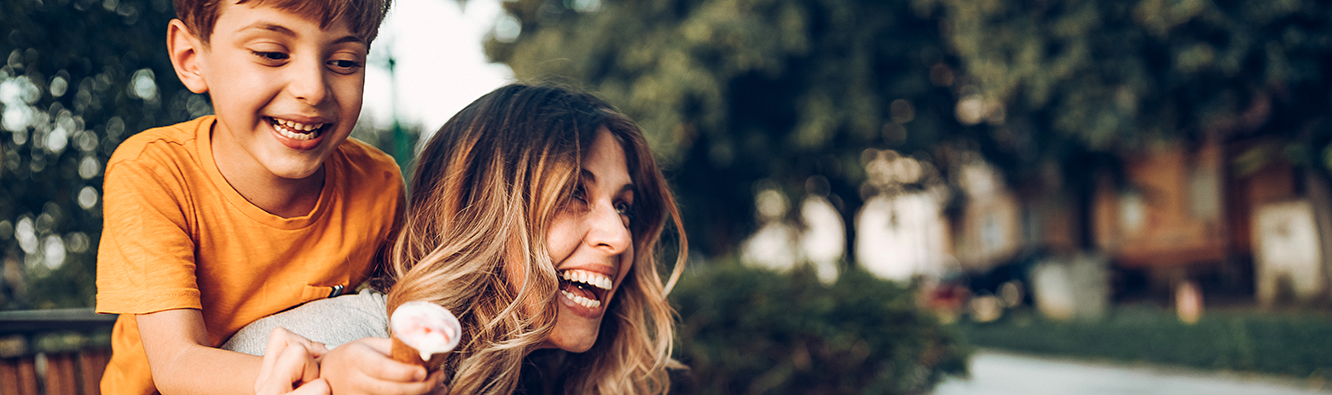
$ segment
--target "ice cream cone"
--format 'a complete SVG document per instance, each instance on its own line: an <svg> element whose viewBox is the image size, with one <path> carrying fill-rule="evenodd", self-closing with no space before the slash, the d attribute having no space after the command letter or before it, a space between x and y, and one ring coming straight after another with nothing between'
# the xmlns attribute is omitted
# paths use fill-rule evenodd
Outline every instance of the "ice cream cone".
<svg viewBox="0 0 1332 395"><path fill-rule="evenodd" d="M391 358L400 362L421 366L426 368L428 372L432 372L440 367L445 359L442 353L433 355L429 361L422 359L420 352L414 348L408 345L396 336L391 336L392 343L391 352Z"/></svg>
<svg viewBox="0 0 1332 395"><path fill-rule="evenodd" d="M452 350L458 344L461 333L460 323L454 315L446 309L436 304L422 301L406 302L394 310L390 318L390 330L392 342L391 357L395 360L424 367L429 371L434 371L442 365L445 359L444 354Z"/></svg>

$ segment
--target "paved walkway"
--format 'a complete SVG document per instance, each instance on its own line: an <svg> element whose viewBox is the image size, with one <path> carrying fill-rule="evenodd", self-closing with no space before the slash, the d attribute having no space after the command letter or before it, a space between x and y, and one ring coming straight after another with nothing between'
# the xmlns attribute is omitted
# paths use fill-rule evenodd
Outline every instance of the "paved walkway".
<svg viewBox="0 0 1332 395"><path fill-rule="evenodd" d="M936 388L935 395L1116 395L1124 394L1143 395L1247 395L1255 394L1272 395L1324 395L1332 393L1332 383L1323 384L1323 390L1311 388L1315 383L1262 376L1227 373L1209 373L1183 369L1137 366L1120 366L1109 364L1037 357L983 349L975 353L971 360L971 380L949 379Z"/></svg>

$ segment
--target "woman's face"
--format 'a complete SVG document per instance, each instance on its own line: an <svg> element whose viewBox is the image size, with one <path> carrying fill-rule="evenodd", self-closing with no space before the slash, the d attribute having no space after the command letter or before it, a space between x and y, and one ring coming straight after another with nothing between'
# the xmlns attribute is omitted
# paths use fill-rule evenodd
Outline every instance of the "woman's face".
<svg viewBox="0 0 1332 395"><path fill-rule="evenodd" d="M558 313L556 325L542 347L557 348L572 352L587 351L596 341L601 321L611 300L619 289L633 262L634 253L628 215L634 199L633 185L627 169L624 151L616 139L603 126L582 160L581 182L569 204L556 215L547 235L549 252L560 280L559 294L556 298Z"/></svg>

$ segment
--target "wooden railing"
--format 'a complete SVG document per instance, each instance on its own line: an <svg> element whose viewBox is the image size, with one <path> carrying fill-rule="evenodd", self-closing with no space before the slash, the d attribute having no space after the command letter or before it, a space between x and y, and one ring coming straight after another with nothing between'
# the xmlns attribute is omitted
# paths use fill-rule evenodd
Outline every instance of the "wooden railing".
<svg viewBox="0 0 1332 395"><path fill-rule="evenodd" d="M100 395L99 383L110 356L109 345L82 346L76 349L59 351L44 351L37 348L34 339L47 334L58 333L76 333L86 335L107 334L114 323L116 315L97 315L92 309L59 309L55 310L0 311L0 336L5 346L0 351L0 395Z"/></svg>

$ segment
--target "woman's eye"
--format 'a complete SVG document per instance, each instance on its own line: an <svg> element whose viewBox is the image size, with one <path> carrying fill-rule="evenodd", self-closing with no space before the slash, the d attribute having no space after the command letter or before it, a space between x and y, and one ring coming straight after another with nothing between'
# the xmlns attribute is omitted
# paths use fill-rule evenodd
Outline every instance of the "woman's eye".
<svg viewBox="0 0 1332 395"><path fill-rule="evenodd" d="M616 213L620 215L623 219L626 225L633 219L632 205L622 202L615 205L615 209Z"/></svg>
<svg viewBox="0 0 1332 395"><path fill-rule="evenodd" d="M578 187L573 191L572 196L575 199L580 202L586 203L587 201L585 192L582 187Z"/></svg>

